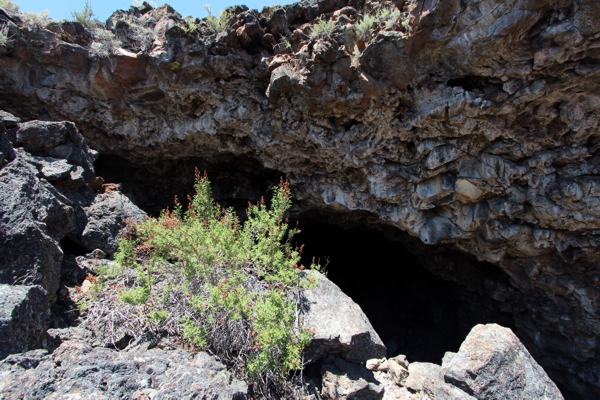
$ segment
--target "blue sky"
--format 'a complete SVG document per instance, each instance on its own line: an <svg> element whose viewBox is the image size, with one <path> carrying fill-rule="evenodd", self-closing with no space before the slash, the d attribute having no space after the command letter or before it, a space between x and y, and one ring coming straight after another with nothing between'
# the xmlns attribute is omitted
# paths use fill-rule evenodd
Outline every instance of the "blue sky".
<svg viewBox="0 0 600 400"><path fill-rule="evenodd" d="M261 10L265 6L290 4L298 0L232 0L228 1L216 0L198 0L194 1L176 0L166 2L185 17L189 15L203 17L206 15L203 4L210 4L212 8L213 14L217 14L223 9L228 6L236 4L244 4L250 8ZM71 19L71 10L80 11L85 4L85 0L68 1L18 0L11 0L20 5L20 11L27 11L38 12L44 10L49 10L51 19ZM91 0L91 4L96 18L105 21L115 10L122 9L128 9L133 2L132 0ZM165 3L158 0L153 1L159 5Z"/></svg>

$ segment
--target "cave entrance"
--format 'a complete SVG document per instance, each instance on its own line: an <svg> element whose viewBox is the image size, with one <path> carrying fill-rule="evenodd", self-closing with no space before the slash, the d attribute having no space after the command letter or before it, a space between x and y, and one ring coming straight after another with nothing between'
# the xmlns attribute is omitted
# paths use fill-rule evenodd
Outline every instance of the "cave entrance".
<svg viewBox="0 0 600 400"><path fill-rule="evenodd" d="M263 167L258 161L250 157L235 156L230 154L223 154L216 158L191 157L174 159L146 159L143 163L134 161L118 155L100 155L95 164L96 174L108 182L120 184L122 192L126 195L139 207L149 214L155 216L168 206L173 207L175 194L184 207L187 203L187 195L194 195L195 167L202 173L206 172L211 183L213 197L224 207L233 207L239 215L244 215L249 201L256 204L263 196L268 199L272 190L285 175L279 171Z"/></svg>
<svg viewBox="0 0 600 400"><path fill-rule="evenodd" d="M359 228L343 229L338 226L301 218L299 224L302 232L294 237L295 244L305 244L302 263L309 265L313 256L320 260L322 265L329 261L326 269L328 278L335 283L360 306L388 349L388 357L404 353L410 361L431 362L439 364L446 350L456 352L473 326L480 323L499 322L490 311L481 309L477 294L456 283L440 279L427 270L400 242L387 240L383 234L371 229Z"/></svg>

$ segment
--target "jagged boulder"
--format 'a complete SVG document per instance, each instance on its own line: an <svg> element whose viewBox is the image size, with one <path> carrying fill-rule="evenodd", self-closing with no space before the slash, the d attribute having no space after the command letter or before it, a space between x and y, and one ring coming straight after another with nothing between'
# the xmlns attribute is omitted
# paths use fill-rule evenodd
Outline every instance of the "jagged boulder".
<svg viewBox="0 0 600 400"><path fill-rule="evenodd" d="M75 227L74 212L68 199L58 193L56 189L45 180L38 178L38 171L20 156L4 166L0 171L0 283L19 284L40 284L52 297L58 288L60 279L60 269L63 253L58 242Z"/></svg>
<svg viewBox="0 0 600 400"><path fill-rule="evenodd" d="M117 240L120 234L121 229L125 226L128 219L139 222L146 218L147 214L135 205L129 198L119 191L111 191L104 193L95 193L87 187L76 191L63 191L66 197L72 200L76 214L76 228L69 234L70 238L78 244L90 250L100 249L107 254L113 254L117 249L118 245Z"/></svg>
<svg viewBox="0 0 600 400"><path fill-rule="evenodd" d="M47 157L42 159L47 170L53 170L43 175L53 177L58 173L57 169L65 169L64 164L61 168L52 165L60 159L65 164L81 167L80 174L86 183L93 181L96 177L93 164L99 154L88 147L83 137L72 122L49 122L36 120L20 124L16 134L16 142L21 145L25 151L35 156Z"/></svg>
<svg viewBox="0 0 600 400"><path fill-rule="evenodd" d="M141 349L137 348L123 352L101 347L94 348L83 341L74 340L65 342L51 354L39 350L10 356L0 364L0 397L15 398L44 398L51 397L60 398L74 393L83 398L146 398L159 399L182 398L240 399L245 399L248 388L244 382L233 378L223 365L204 352L193 354L180 350Z"/></svg>
<svg viewBox="0 0 600 400"><path fill-rule="evenodd" d="M413 362L408 367L408 376L404 385L409 389L415 392L422 392L426 394L431 398L435 398L436 388L444 383L441 367L442 366L431 363Z"/></svg>
<svg viewBox="0 0 600 400"><path fill-rule="evenodd" d="M322 274L315 271L307 272L316 282L315 287L305 291L301 306L300 318L303 323L303 327L314 333L311 343L304 350L305 361L313 362L329 353L336 353L346 360L355 363L363 363L372 358L383 358L386 354L386 348L361 309L354 301L340 290L338 286L333 283Z"/></svg>
<svg viewBox="0 0 600 400"><path fill-rule="evenodd" d="M41 286L29 286L0 284L0 359L4 359L10 354L23 352L43 346L45 339L45 333L50 321L50 313L47 293Z"/></svg>
<svg viewBox="0 0 600 400"><path fill-rule="evenodd" d="M475 326L471 331L455 355L447 358L447 362L442 365L445 381L475 398L480 399L506 399L510 398L529 399L563 399L561 393L545 372L531 356L527 350L510 329L493 324Z"/></svg>

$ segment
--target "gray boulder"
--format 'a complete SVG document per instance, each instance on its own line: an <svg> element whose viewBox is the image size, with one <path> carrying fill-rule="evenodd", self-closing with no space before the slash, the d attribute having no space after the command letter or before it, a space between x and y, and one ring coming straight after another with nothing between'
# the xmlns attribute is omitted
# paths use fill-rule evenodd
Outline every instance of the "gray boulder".
<svg viewBox="0 0 600 400"><path fill-rule="evenodd" d="M387 351L380 338L359 306L332 282L321 274L315 271L309 271L308 274L316 279L316 287L306 290L302 301L300 318L303 323L303 327L312 331L313 335L312 342L304 349L304 357L307 362L313 362L329 353L337 353L348 361L356 363L364 363L369 359L385 357Z"/></svg>
<svg viewBox="0 0 600 400"><path fill-rule="evenodd" d="M563 399L561 393L545 372L532 357L523 345L510 329L493 324L475 326L471 331L456 354L443 364L444 376L445 381L478 399Z"/></svg>
<svg viewBox="0 0 600 400"><path fill-rule="evenodd" d="M247 383L233 378L223 365L204 352L193 354L180 350L162 350L158 349L125 351L121 352L106 348L98 347L94 348L83 341L73 340L62 343L51 355L38 352L12 356L0 363L0 398L65 398L74 393L80 398L110 399L141 398L164 399L204 398L217 399L246 399Z"/></svg>
<svg viewBox="0 0 600 400"><path fill-rule="evenodd" d="M50 313L47 293L41 286L15 286L0 284L0 360L13 353L20 353L43 345L46 330L50 321Z"/></svg>
<svg viewBox="0 0 600 400"><path fill-rule="evenodd" d="M59 246L59 241L69 232L75 228L74 212L68 199L58 193L54 187L44 180L38 178L36 169L19 156L0 170L0 283L17 284L40 284L52 298L58 288L60 280L60 269L63 253Z"/></svg>
<svg viewBox="0 0 600 400"><path fill-rule="evenodd" d="M70 238L78 244L90 250L100 249L107 254L112 254L117 250L118 244L117 240L120 234L121 229L129 218L136 222L140 222L146 218L147 214L136 206L129 198L120 192L114 191L98 194L86 189L78 191L64 191L65 195L72 200L76 209L76 228L69 234Z"/></svg>
<svg viewBox="0 0 600 400"><path fill-rule="evenodd" d="M322 368L322 389L321 396L326 399L378 400L383 398L385 386L376 379L372 371L367 370L364 366L347 362L337 356L333 364L325 364Z"/></svg>
<svg viewBox="0 0 600 400"><path fill-rule="evenodd" d="M406 381L409 373L407 369L403 366L399 364L396 360L392 359L387 361L388 374L391 380L398 385L402 386L406 384Z"/></svg>
<svg viewBox="0 0 600 400"><path fill-rule="evenodd" d="M431 398L435 398L436 388L444 384L441 366L430 363L415 362L408 365L408 377L406 380L405 386L409 389L415 392L422 392L426 394Z"/></svg>
<svg viewBox="0 0 600 400"><path fill-rule="evenodd" d="M93 166L93 163L97 157L98 153L90 149L76 127L72 122L62 122L30 121L20 125L16 133L16 142L22 144L25 151L35 156L52 157L56 159L64 159L70 164L83 168L83 177L86 183L93 181L96 177Z"/></svg>
<svg viewBox="0 0 600 400"><path fill-rule="evenodd" d="M2 131L2 129L11 129L17 127L18 123L20 122L20 118L16 117L13 115L5 111L1 110L0 111L0 131Z"/></svg>

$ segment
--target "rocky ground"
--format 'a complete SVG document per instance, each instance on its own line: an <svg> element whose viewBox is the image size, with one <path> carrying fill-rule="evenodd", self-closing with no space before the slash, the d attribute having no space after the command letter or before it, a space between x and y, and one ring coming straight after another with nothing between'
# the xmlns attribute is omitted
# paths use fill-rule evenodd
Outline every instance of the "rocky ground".
<svg viewBox="0 0 600 400"><path fill-rule="evenodd" d="M359 0L317 0L260 12L234 7L226 29L216 35L200 20L185 20L169 6L154 8L147 4L112 14L103 30L64 20L42 26L27 24L20 14L0 9L0 25L8 27L9 40L0 47L0 107L22 119L3 113L0 190L2 283L40 285L53 304L60 282L61 242L65 237L90 251L100 247L109 256L114 249L114 233L120 222L105 206L129 215L135 207L121 192L95 193L84 183L92 183L91 167L97 151L112 164L111 173L127 171L122 191L135 194L137 205L148 210L167 204L174 192L182 192L189 182L180 172L198 166L211 171L227 163L227 198L244 200L264 191L266 176L286 175L293 184L298 214L317 211L341 222L394 228L393 238L409 244L424 267L490 299L490 307L511 317L519 337L555 381L585 397L597 397L600 389L598 348L600 301L598 264L598 98L600 3L594 0L521 0L364 2ZM360 21L386 7L399 10L398 20L374 22L362 35L358 29ZM334 22L331 31L318 33L318 17ZM501 272L503 278L491 278L482 265L488 263ZM75 122L87 144L76 133L74 124L66 122L34 122L38 120ZM468 257L457 259L448 255L457 250Z"/></svg>

